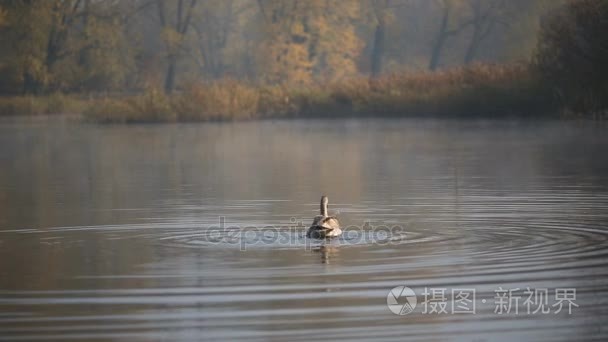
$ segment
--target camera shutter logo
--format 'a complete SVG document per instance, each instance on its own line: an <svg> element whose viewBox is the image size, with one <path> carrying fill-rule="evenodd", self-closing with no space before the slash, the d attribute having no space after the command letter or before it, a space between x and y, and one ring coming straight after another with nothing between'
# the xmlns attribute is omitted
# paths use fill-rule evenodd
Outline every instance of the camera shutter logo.
<svg viewBox="0 0 608 342"><path fill-rule="evenodd" d="M391 312L398 315L406 315L414 311L417 304L417 298L415 292L411 288L404 286L399 286L394 288L388 293L387 298L387 305Z"/></svg>

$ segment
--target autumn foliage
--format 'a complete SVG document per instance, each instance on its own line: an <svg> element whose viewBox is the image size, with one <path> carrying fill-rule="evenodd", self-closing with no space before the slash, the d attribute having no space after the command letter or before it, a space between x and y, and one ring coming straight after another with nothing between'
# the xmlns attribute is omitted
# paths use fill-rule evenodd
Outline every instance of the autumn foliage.
<svg viewBox="0 0 608 342"><path fill-rule="evenodd" d="M541 0L519 1L489 0L163 0L98 1L84 0L0 0L0 114L82 113L87 119L104 122L167 122L289 117L381 116L471 116L540 115L560 113L557 103L567 110L601 112L608 108L606 87L606 20L608 12L605 0L569 0Z"/></svg>
<svg viewBox="0 0 608 342"><path fill-rule="evenodd" d="M545 115L553 111L551 97L536 74L524 65L499 66L478 64L472 66L438 72L387 75L378 79L360 78L307 87L255 86L232 80L224 81L208 85L197 85L179 94L167 95L156 89L150 89L141 95L119 99L101 99L86 111L87 118L100 122L156 122L238 120L260 118L348 117L375 116L417 117L426 116L465 117L471 116L484 117L500 116Z"/></svg>

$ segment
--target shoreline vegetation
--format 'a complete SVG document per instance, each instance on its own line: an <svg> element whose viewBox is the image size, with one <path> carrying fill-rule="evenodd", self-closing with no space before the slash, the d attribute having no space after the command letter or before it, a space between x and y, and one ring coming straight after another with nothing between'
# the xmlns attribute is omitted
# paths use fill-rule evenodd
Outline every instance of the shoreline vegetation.
<svg viewBox="0 0 608 342"><path fill-rule="evenodd" d="M257 86L234 80L224 80L205 85L191 85L182 91L167 95L158 87L151 87L138 94L92 97L56 93L48 96L0 97L0 112L4 115L27 115L65 113L81 114L85 120L104 123L223 121L275 118L338 117L367 117L371 116L390 117L503 117L507 116L536 117L556 116L558 109L550 90L537 72L524 64L496 65L477 64L472 66L448 69L434 72L393 74L373 79L362 77L310 87Z"/></svg>
<svg viewBox="0 0 608 342"><path fill-rule="evenodd" d="M21 38L22 23L9 14L20 14L29 18L47 18L48 13L26 3L16 2L5 10L0 7L0 33L6 32L6 40L17 47L15 57L0 60L0 88L6 96L0 96L0 115L75 114L84 120L103 123L222 121L273 118L343 117L501 117L580 117L598 119L608 119L608 39L608 0L569 0L544 15L540 20L536 47L526 62L495 64L473 63L470 58L461 66L438 68L439 49L428 71L382 73L377 60L370 73L356 68L356 56L330 50L324 52L325 59L314 58L313 38L330 31L299 32L265 31L273 43L286 42L290 43L277 51L261 47L264 53L275 57L264 59L271 64L260 70L257 78L231 78L225 75L216 79L197 76L188 79L182 69L183 81L176 82L178 51L171 51L166 77L153 77L153 72L134 77L118 72L123 63L107 64L111 55L98 54L90 55L96 44L70 47L71 42L87 43L91 32L81 30L80 24L62 28L62 35L25 44ZM111 7L81 8L76 1L71 12L62 7L50 6L49 10L78 18L77 13L89 15L117 9L110 3L103 3ZM329 11L326 18L336 32L348 32L346 23L330 15L338 12ZM176 38L175 48L185 49L185 29ZM57 56L61 49L81 52L63 60ZM329 65L329 56L341 62L327 70L318 68ZM56 28L56 17L49 17L48 26ZM121 87L117 84L131 79L136 83ZM333 70L333 77L322 77L328 70ZM164 2L158 2L160 13L164 13ZM293 18L306 21L301 15L296 11ZM450 6L443 8L444 17L450 13ZM18 54L35 46L30 54ZM114 79L110 71L119 73L121 77ZM272 24L258 18L251 20L268 24ZM50 43L59 45L49 51ZM40 30L41 37L45 37L45 30ZM100 33L96 39L108 36ZM103 88L110 93L99 93Z"/></svg>

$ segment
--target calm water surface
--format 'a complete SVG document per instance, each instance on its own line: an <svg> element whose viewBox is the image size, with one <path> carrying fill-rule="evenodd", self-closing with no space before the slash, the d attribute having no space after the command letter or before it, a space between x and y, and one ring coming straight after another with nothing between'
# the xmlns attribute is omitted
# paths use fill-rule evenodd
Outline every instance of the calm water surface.
<svg viewBox="0 0 608 342"><path fill-rule="evenodd" d="M608 340L608 190L608 137L606 126L597 123L376 120L346 121L300 121L167 125L93 125L54 120L44 122L20 119L0 122L0 340L100 340L127 341L215 339L290 340L535 340ZM348 237L325 243L306 241L300 221L307 225L317 212L319 195L327 193L344 226L363 226L366 231L378 226L401 227L401 232L385 231L377 242ZM407 285L418 294L418 307L407 316L394 315L386 305L390 288ZM475 289L475 313L451 314L452 289ZM446 289L447 314L423 313L424 289ZM524 289L548 289L548 313L526 313ZM499 289L513 290L513 297L521 296L517 312L496 312ZM575 308L556 313L555 289L576 288Z"/></svg>

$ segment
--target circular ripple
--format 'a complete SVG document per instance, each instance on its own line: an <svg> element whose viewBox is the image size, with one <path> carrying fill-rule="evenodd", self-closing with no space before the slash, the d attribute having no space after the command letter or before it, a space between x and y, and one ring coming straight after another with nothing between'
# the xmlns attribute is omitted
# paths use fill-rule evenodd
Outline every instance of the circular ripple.
<svg viewBox="0 0 608 342"><path fill-rule="evenodd" d="M329 240L307 239L305 230L290 228L269 229L261 228L251 228L249 229L238 229L224 230L210 229L182 231L158 238L161 243L176 247L198 248L203 247L239 248L243 249L254 248L275 248L279 249L302 248L325 245L340 246L355 246L377 244L402 244L432 241L434 237L425 236L419 232L387 230L378 231L353 229L346 229L340 237Z"/></svg>

